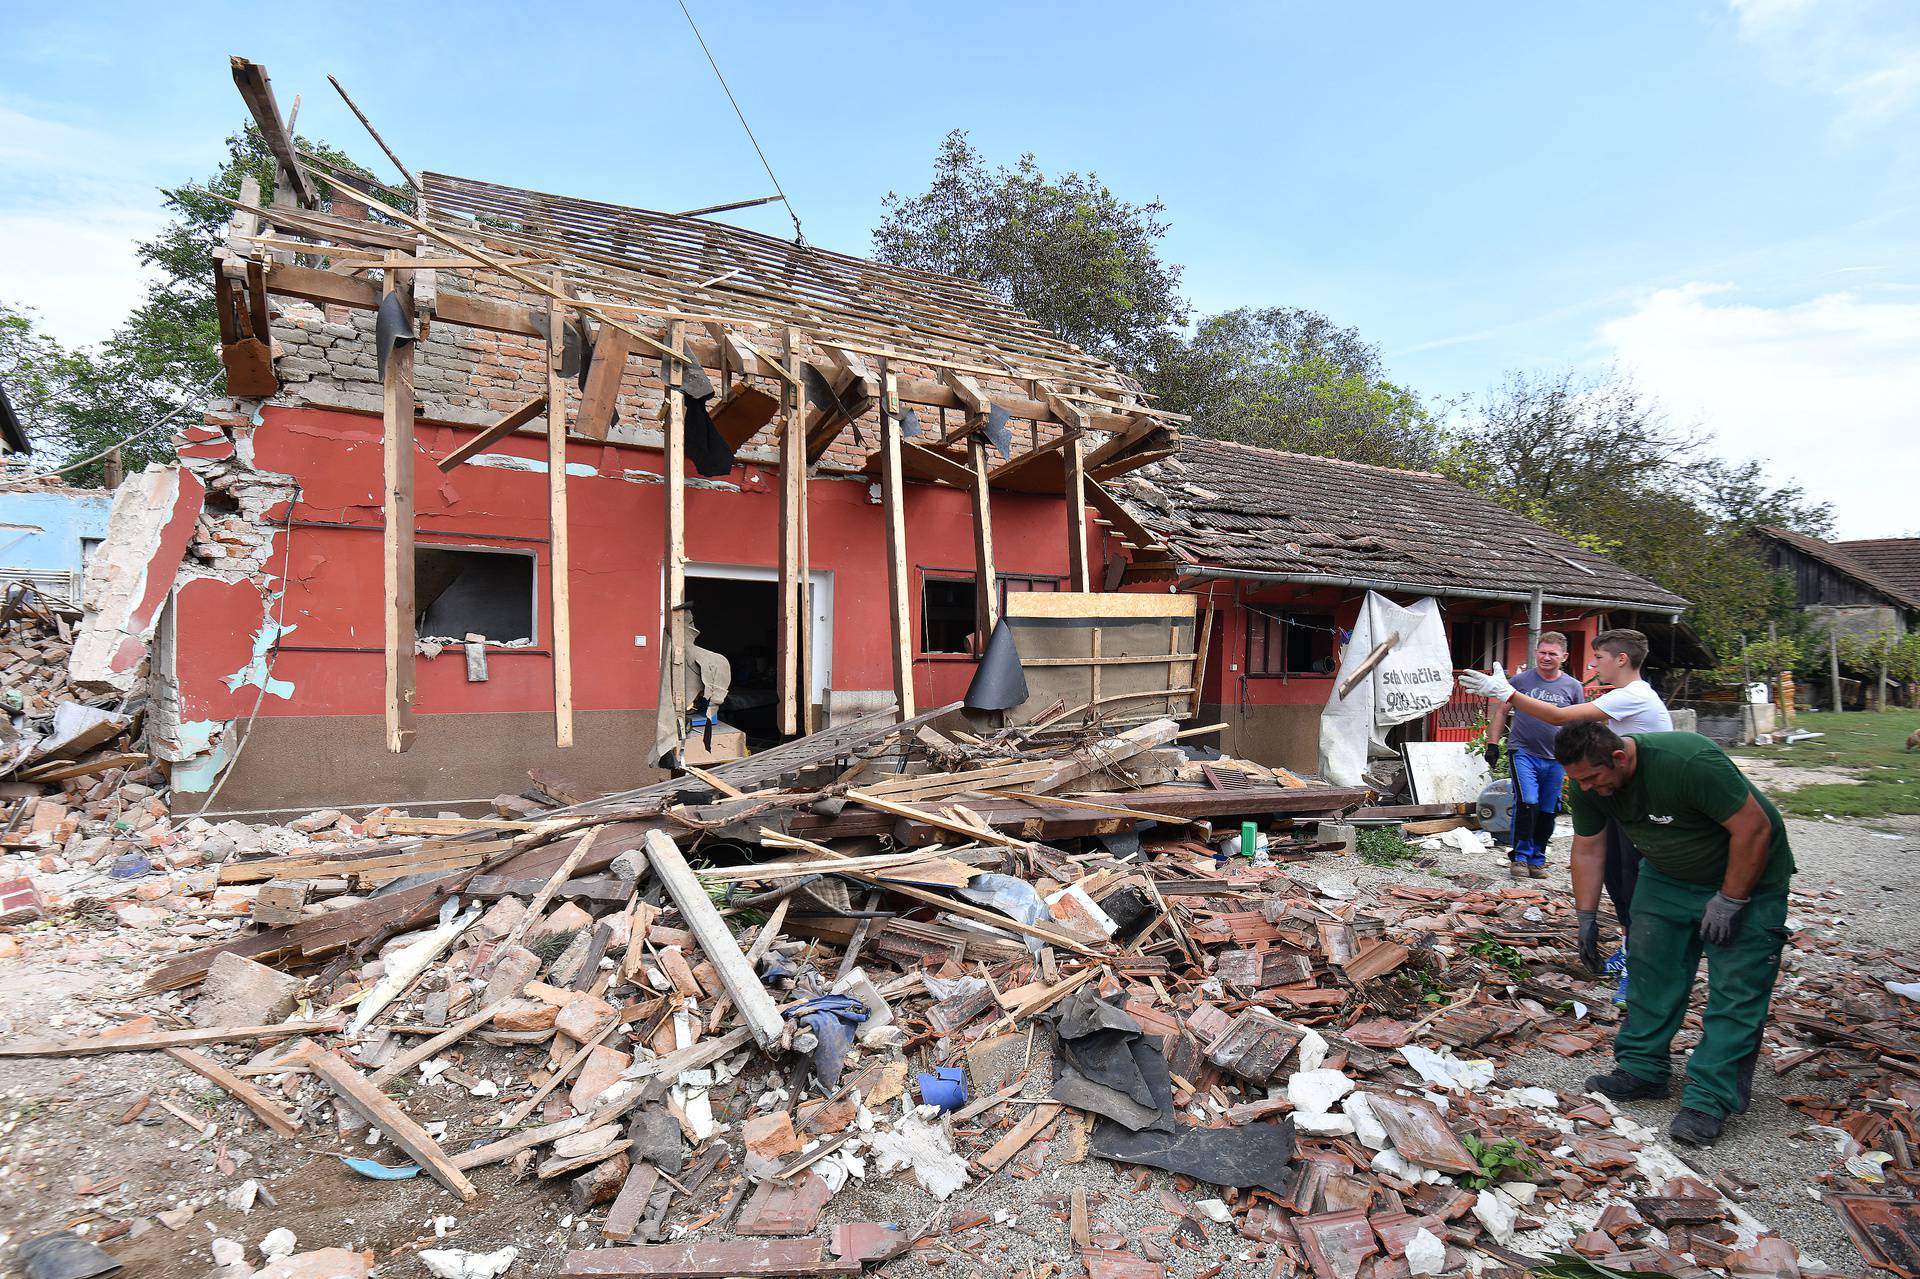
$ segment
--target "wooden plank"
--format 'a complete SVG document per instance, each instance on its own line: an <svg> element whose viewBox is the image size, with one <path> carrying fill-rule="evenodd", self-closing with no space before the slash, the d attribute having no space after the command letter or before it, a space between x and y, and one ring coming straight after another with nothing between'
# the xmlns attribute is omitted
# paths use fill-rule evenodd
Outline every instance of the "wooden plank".
<svg viewBox="0 0 1920 1279"><path fill-rule="evenodd" d="M559 301L551 301L548 314L548 434L549 575L556 747L570 748L574 741L570 598L570 566L567 461L568 408L566 382L562 372L568 312ZM552 278L555 293L564 293L564 278L557 270ZM613 331L611 326L602 325L602 334Z"/></svg>
<svg viewBox="0 0 1920 1279"><path fill-rule="evenodd" d="M801 526L803 509L807 501L806 446L804 418L805 398L803 389L787 385L781 389L785 411L780 442L780 536L778 552L778 628L776 634L776 700L780 733L792 736L799 728L803 661L801 652L802 610ZM788 328L782 337L785 360L798 367L796 332Z"/></svg>
<svg viewBox="0 0 1920 1279"><path fill-rule="evenodd" d="M436 463L440 471L447 473L547 412L548 397L541 395L520 406L490 426L483 428Z"/></svg>
<svg viewBox="0 0 1920 1279"><path fill-rule="evenodd" d="M1112 494L1106 487L1096 480L1088 479L1084 486L1085 497L1103 519L1118 532L1128 545L1136 549L1157 549L1162 545L1159 539L1133 516Z"/></svg>
<svg viewBox="0 0 1920 1279"><path fill-rule="evenodd" d="M1020 592L1008 597L1006 613L1009 618L1028 617L1066 618L1096 621L1115 619L1192 619L1196 613L1196 597L1186 594L1127 592L1070 593L1066 592Z"/></svg>
<svg viewBox="0 0 1920 1279"><path fill-rule="evenodd" d="M383 1087L389 1080L397 1078L420 1063L429 1059L489 1021L497 1009L495 1005L488 1005L402 1053L372 1073L371 1082L377 1087Z"/></svg>
<svg viewBox="0 0 1920 1279"><path fill-rule="evenodd" d="M1062 455L1065 469L1064 492L1066 507L1069 589L1073 592L1089 592L1091 588L1086 537L1086 471L1083 439L1076 435L1064 447Z"/></svg>
<svg viewBox="0 0 1920 1279"><path fill-rule="evenodd" d="M701 948L718 971L720 979L754 1039L763 1050L771 1049L783 1036L785 1025L777 1006L737 944L698 877L692 872L674 841L660 831L648 831L644 845L650 864L668 891Z"/></svg>
<svg viewBox="0 0 1920 1279"><path fill-rule="evenodd" d="M443 1185L467 1202L477 1197L476 1189L429 1135L347 1063L335 1054L312 1046L290 1060L307 1066L341 1098L350 1104Z"/></svg>
<svg viewBox="0 0 1920 1279"><path fill-rule="evenodd" d="M624 1244L632 1239L642 1218L646 1213L654 1191L660 1180L660 1170L651 1163L641 1161L633 1164L621 1189L611 1205L601 1231L603 1238Z"/></svg>
<svg viewBox="0 0 1920 1279"><path fill-rule="evenodd" d="M248 1108L271 1129L283 1136L294 1137L300 1134L300 1125L258 1090L224 1066L203 1054L181 1047L165 1049L169 1057L217 1084Z"/></svg>
<svg viewBox="0 0 1920 1279"><path fill-rule="evenodd" d="M383 391L383 515L385 716L386 746L390 753L406 752L413 745L416 691L414 447L415 443L414 342L396 343L386 361ZM387 258L383 291L399 297L411 317L411 286L400 265L405 258L396 252Z"/></svg>
<svg viewBox="0 0 1920 1279"><path fill-rule="evenodd" d="M0 1040L0 1057L71 1056L89 1056L124 1052L153 1051L204 1044L240 1041L265 1041L318 1033L337 1033L347 1025L344 1016L267 1026L228 1026L122 1035L103 1035L79 1039L57 1040Z"/></svg>
<svg viewBox="0 0 1920 1279"><path fill-rule="evenodd" d="M679 362L666 360L668 415L663 443L664 513L664 641L659 659L669 663L669 675L665 682L677 731L683 732L687 707L685 684L686 526L685 493L686 458L683 371ZM670 326L669 345L678 351L684 343L684 325L677 321ZM676 742L675 759L682 753Z"/></svg>
<svg viewBox="0 0 1920 1279"><path fill-rule="evenodd" d="M235 84L300 204L308 209L319 205L319 192L296 154L289 128L281 116L269 78L264 67L237 55L230 58L231 70Z"/></svg>
<svg viewBox="0 0 1920 1279"><path fill-rule="evenodd" d="M599 441L607 438L615 418L618 397L634 343L632 337L624 329L602 323L592 349L592 357L578 412L574 418L573 429L583 437Z"/></svg>
<svg viewBox="0 0 1920 1279"><path fill-rule="evenodd" d="M1393 632L1367 655L1341 683L1338 691L1340 698L1344 699L1379 666L1399 642L1401 637L1398 632Z"/></svg>
<svg viewBox="0 0 1920 1279"><path fill-rule="evenodd" d="M976 631L983 650L998 622L999 614L999 596L992 528L991 495L988 479L987 443L982 436L975 434L968 438L969 488L972 509L976 579Z"/></svg>
<svg viewBox="0 0 1920 1279"><path fill-rule="evenodd" d="M1063 1108L1062 1103L1047 1101L1036 1105L1031 1113L976 1160L976 1165L983 1173L990 1174L999 1170L1023 1149L1049 1124L1055 1119Z"/></svg>
<svg viewBox="0 0 1920 1279"><path fill-rule="evenodd" d="M539 893L529 901L525 909L510 931L493 951L495 957L503 956L519 944L536 921L537 922L554 895L586 857L605 828L596 826L580 837L561 863L551 874Z"/></svg>
<svg viewBox="0 0 1920 1279"><path fill-rule="evenodd" d="M909 596L909 573L906 555L905 496L902 469L897 386L885 360L881 361L880 413L882 498L889 601L888 613L894 687L899 719L907 719L915 715L912 656L914 647Z"/></svg>

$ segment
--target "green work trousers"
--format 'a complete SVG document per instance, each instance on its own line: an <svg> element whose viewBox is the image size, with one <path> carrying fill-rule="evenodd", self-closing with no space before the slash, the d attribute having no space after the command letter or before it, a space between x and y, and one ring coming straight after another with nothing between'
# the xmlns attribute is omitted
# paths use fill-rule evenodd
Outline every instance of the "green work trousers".
<svg viewBox="0 0 1920 1279"><path fill-rule="evenodd" d="M1708 992L1700 1040L1688 1060L1682 1106L1721 1117L1747 1109L1754 1061L1759 1051L1785 935L1786 892L1756 893L1742 915L1734 938L1726 945L1704 944L1698 930L1707 903L1718 889L1674 880L1643 862L1634 895L1630 935L1631 979L1627 988L1627 1019L1615 1037L1615 1057L1620 1068L1647 1081L1665 1081L1671 1073L1671 1043L1684 1020L1693 983L1703 952L1707 960Z"/></svg>

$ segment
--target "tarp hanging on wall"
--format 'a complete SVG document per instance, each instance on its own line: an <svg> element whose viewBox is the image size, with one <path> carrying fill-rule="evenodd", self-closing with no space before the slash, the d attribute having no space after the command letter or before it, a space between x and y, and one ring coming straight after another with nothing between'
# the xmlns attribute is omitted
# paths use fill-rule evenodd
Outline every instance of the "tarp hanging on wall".
<svg viewBox="0 0 1920 1279"><path fill-rule="evenodd" d="M1428 715L1451 699L1454 683L1451 655L1438 603L1429 597L1403 608L1374 591L1367 594L1342 658L1320 727L1320 773L1331 785L1362 785L1370 741L1384 747L1384 733L1389 727ZM1342 690L1390 638L1393 646L1343 697Z"/></svg>

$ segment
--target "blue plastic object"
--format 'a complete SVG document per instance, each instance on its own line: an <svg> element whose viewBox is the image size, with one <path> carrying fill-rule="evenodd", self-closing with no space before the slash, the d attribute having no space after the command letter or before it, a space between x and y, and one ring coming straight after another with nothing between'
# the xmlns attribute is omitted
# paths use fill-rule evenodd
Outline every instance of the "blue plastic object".
<svg viewBox="0 0 1920 1279"><path fill-rule="evenodd" d="M954 1067L939 1067L931 1072L923 1072L918 1075L918 1085L920 1097L923 1103L934 1105L949 1113L967 1105L968 1095L963 1068Z"/></svg>
<svg viewBox="0 0 1920 1279"><path fill-rule="evenodd" d="M1617 975L1617 983L1613 1002L1617 1005L1626 1005L1629 974L1627 950L1624 944L1620 948L1608 956L1603 963L1603 973L1610 976Z"/></svg>
<svg viewBox="0 0 1920 1279"><path fill-rule="evenodd" d="M132 879L152 873L155 869L150 859L136 851L128 851L116 858L109 870L110 878L118 880Z"/></svg>
<svg viewBox="0 0 1920 1279"><path fill-rule="evenodd" d="M423 1169L417 1164L388 1166L366 1158L340 1156L341 1162L360 1175L371 1179L393 1181L409 1179L419 1174Z"/></svg>

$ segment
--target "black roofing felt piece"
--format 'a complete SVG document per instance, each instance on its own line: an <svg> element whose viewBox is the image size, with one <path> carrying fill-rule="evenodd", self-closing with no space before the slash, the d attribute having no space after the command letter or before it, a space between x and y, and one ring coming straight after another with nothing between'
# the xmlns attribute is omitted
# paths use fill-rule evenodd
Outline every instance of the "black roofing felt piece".
<svg viewBox="0 0 1920 1279"><path fill-rule="evenodd" d="M384 382L385 370L390 353L400 343L412 344L417 338L412 321L398 293L390 293L383 297L376 316L376 360L378 377Z"/></svg>
<svg viewBox="0 0 1920 1279"><path fill-rule="evenodd" d="M0 383L0 440L4 441L6 451L23 454L32 453L31 442L23 425L15 414L6 394L4 383Z"/></svg>
<svg viewBox="0 0 1920 1279"><path fill-rule="evenodd" d="M1012 431L1008 424L1009 416L1007 410L997 404L991 404L984 429L987 439L998 452L1003 460L1009 460L1012 438Z"/></svg>
<svg viewBox="0 0 1920 1279"><path fill-rule="evenodd" d="M977 710L1004 710L1025 703L1029 694L1013 631L1003 618L996 626L963 700L965 708Z"/></svg>
<svg viewBox="0 0 1920 1279"><path fill-rule="evenodd" d="M1093 1153L1117 1162L1145 1165L1187 1175L1211 1184L1241 1188L1258 1187L1283 1195L1291 1182L1295 1142L1292 1122L1248 1124L1240 1127L1216 1129L1181 1126L1171 1133L1145 1129L1135 1132L1102 1116L1096 1120L1090 1143Z"/></svg>

